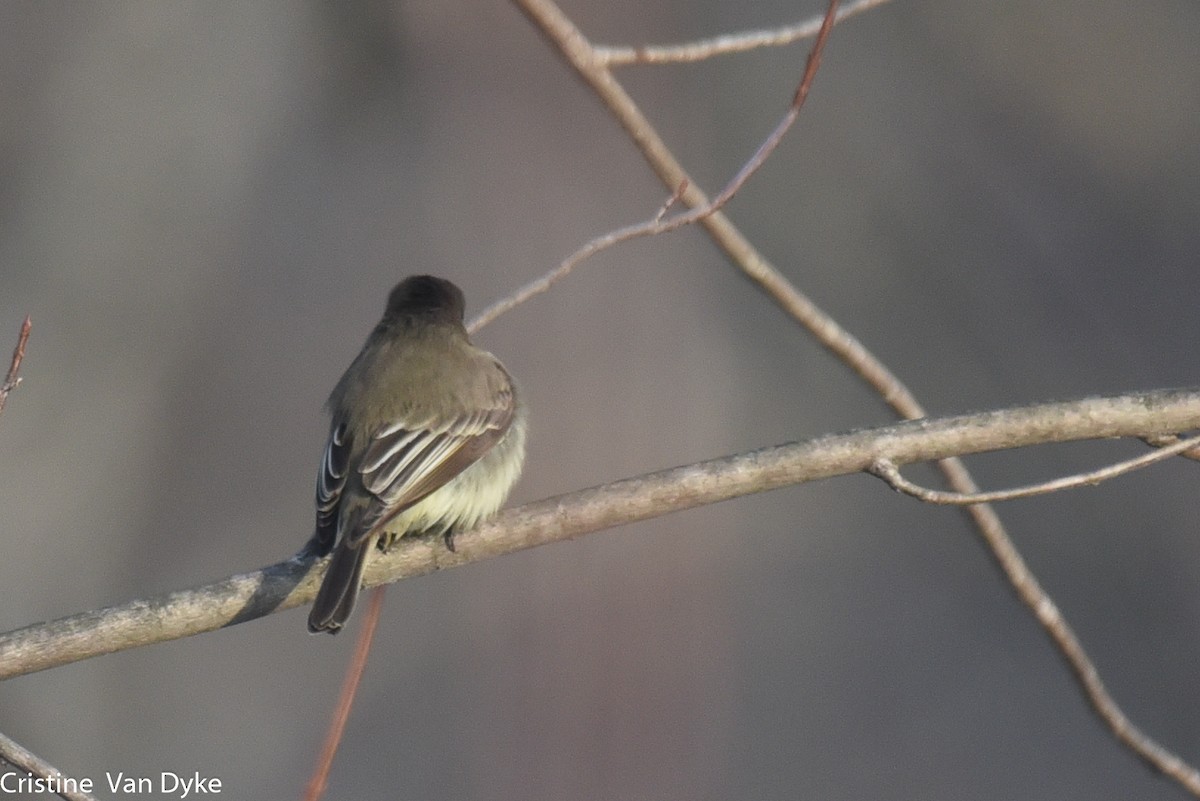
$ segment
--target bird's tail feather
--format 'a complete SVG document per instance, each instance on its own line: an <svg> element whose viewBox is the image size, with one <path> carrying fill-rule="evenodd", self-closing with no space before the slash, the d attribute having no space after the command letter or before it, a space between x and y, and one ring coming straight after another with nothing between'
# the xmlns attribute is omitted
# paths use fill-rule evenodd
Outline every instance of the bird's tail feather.
<svg viewBox="0 0 1200 801"><path fill-rule="evenodd" d="M308 623L309 631L313 633L324 631L335 633L342 628L352 611L359 593L364 565L371 542L359 542L357 547L352 548L343 543L335 550L310 612Z"/></svg>

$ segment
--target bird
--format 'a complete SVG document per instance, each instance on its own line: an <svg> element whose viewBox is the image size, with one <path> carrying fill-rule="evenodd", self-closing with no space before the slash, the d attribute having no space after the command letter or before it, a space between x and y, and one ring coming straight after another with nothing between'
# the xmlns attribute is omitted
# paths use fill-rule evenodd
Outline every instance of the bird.
<svg viewBox="0 0 1200 801"><path fill-rule="evenodd" d="M497 513L521 473L525 456L526 408L508 371L496 357L472 344L464 325L465 297L453 282L428 274L407 277L391 289L383 316L329 396L330 430L317 478L315 531L302 553L332 556L309 614L308 631L337 633L348 621L360 590L365 561L372 549L388 550L401 536L440 535L452 551L455 533L468 530Z"/></svg>

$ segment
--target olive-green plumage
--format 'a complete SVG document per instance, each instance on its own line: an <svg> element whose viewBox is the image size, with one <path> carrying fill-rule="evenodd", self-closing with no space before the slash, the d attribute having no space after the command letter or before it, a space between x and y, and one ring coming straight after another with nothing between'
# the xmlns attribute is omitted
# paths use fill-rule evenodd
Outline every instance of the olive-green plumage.
<svg viewBox="0 0 1200 801"><path fill-rule="evenodd" d="M330 435L318 477L316 530L307 550L321 554L334 553L308 618L309 631L338 631L349 617L358 594L366 556L377 542L382 548L406 534L439 534L450 540L454 533L469 529L497 512L520 473L524 457L525 413L510 375L496 358L472 345L463 324L464 299L454 283L430 276L413 276L401 282L391 291L384 316L331 394L328 405L332 417Z"/></svg>

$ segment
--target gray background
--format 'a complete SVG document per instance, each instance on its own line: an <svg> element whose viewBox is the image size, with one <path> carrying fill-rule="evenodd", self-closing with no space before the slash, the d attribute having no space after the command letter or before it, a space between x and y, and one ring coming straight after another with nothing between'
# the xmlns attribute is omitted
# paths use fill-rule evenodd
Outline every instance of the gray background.
<svg viewBox="0 0 1200 801"><path fill-rule="evenodd" d="M320 406L403 274L434 271L462 284L472 312L546 270L591 236L650 215L665 196L622 133L511 5L425 0L411 3L3 3L0 15L0 346L6 354L27 311L36 321L22 384L0 421L0 630L203 582L285 558L310 534L312 484L326 427ZM402 799L1181 798L1103 731L1030 616L1018 606L958 514L901 498L861 476L726 503L394 586L328 797ZM936 414L1195 382L1200 225L1200 7L1193 2L909 0L878 9L836 30L808 108L773 162L730 206L730 215L782 270L887 361ZM534 412L528 466L515 503L680 463L891 420L883 406L734 271L696 230L612 250L480 335L522 381ZM0 728L72 775L192 773L221 778L227 799L294 799L305 781L353 641L309 636L298 610L204 636L89 661L0 684ZM1001 511L1133 719L1194 763L1200 760L1200 553L1195 518L1197 465L1178 462L1087 491L1010 504ZM737 168L779 117L798 80L807 45L693 65L623 70L621 75L697 179L711 191ZM569 2L565 8L597 42L671 41L805 19L818 3ZM992 488L1051 476L1140 451L1130 444L1088 445L972 459L980 481Z"/></svg>

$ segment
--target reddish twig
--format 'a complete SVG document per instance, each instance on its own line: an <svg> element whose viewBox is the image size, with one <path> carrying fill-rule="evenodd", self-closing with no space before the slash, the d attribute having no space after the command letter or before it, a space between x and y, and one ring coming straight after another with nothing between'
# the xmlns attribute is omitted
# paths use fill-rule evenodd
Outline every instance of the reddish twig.
<svg viewBox="0 0 1200 801"><path fill-rule="evenodd" d="M831 0L806 61L805 69L788 111L752 157L717 195L710 204L711 208L702 209L696 219L710 216L725 205L741 188L750 177L762 167L766 160L778 146L799 115L820 65L822 55L836 16L838 0Z"/></svg>
<svg viewBox="0 0 1200 801"><path fill-rule="evenodd" d="M368 607L363 617L351 662L347 668L335 710L324 739L318 761L303 796L304 801L317 801L323 795L334 758L342 738L359 684L365 669L384 601L386 586L379 586L372 591Z"/></svg>
<svg viewBox="0 0 1200 801"><path fill-rule="evenodd" d="M31 331L31 317L27 315L22 325L17 345L14 350L9 370L3 384L0 384L0 413L4 409L9 393L22 383L18 373L25 354L26 345Z"/></svg>

